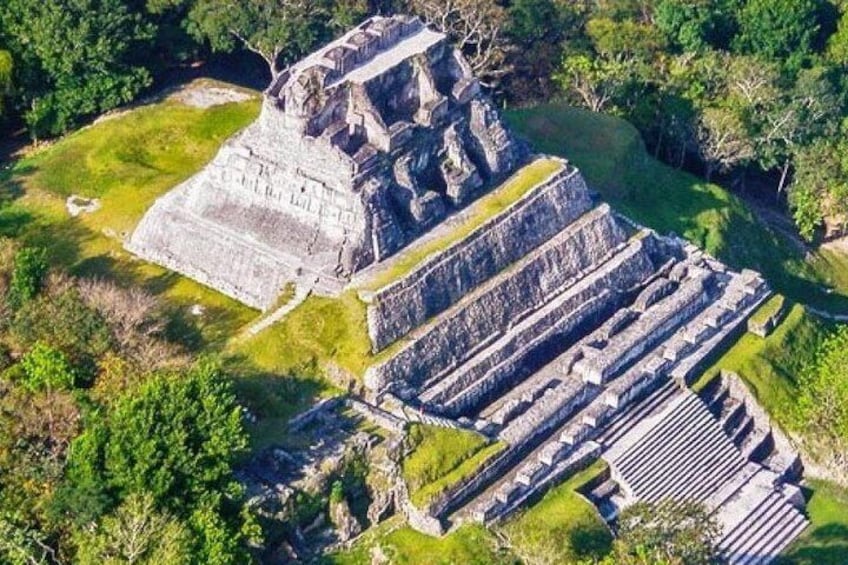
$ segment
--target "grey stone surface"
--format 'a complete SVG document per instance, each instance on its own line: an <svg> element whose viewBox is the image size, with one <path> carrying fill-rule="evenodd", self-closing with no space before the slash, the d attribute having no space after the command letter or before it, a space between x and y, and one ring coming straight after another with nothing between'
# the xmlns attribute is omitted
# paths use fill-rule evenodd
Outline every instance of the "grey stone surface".
<svg viewBox="0 0 848 565"><path fill-rule="evenodd" d="M435 315L445 310L475 288L553 237L590 209L591 203L585 183L578 171L563 164L563 169L531 191L507 210L481 226L463 240L426 260L411 273L367 297L369 333L375 351L379 351ZM596 227L600 234L578 232L570 243L584 248L571 251L572 256L581 253L588 258L594 253L600 255L624 239L624 231L609 217L605 217L603 226ZM578 257L562 257L566 267L585 268L588 260Z"/></svg>
<svg viewBox="0 0 848 565"><path fill-rule="evenodd" d="M260 119L225 144L211 163L202 171L160 199L149 210L126 244L129 251L196 279L256 308L268 308L285 285L305 275L319 280L315 291L337 294L351 274L390 255L443 218L450 209L470 201L511 173L526 158L523 150L500 121L490 101L481 92L461 54L442 35L427 28L413 17L374 17L287 69L265 92Z"/></svg>

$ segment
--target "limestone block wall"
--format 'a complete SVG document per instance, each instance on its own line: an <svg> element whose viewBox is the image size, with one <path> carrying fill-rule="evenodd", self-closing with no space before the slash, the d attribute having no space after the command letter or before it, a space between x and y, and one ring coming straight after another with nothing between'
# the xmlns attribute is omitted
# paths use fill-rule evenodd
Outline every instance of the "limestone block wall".
<svg viewBox="0 0 848 565"><path fill-rule="evenodd" d="M513 205L505 212L488 221L460 242L433 256L414 271L398 281L375 292L368 300L368 327L374 351L379 351L420 325L426 320L450 307L470 291L549 239L588 210L592 205L582 175L574 169L563 169ZM605 234L620 242L622 231L606 223Z"/></svg>
<svg viewBox="0 0 848 565"><path fill-rule="evenodd" d="M489 303L485 301L466 308L453 310L439 319L439 323L429 326L426 333L420 335L387 361L369 368L365 377L366 385L375 390L380 390L391 383L402 382L416 385L457 367L472 355L493 341L511 325L517 321L515 317L503 318L497 315L499 310L508 307L502 303ZM548 325L604 290L615 289L627 289L636 285L654 272L655 267L641 240L637 240L605 267L581 280L570 293L567 300L557 309L546 313ZM532 312L539 296L527 289L520 293L509 297L509 308L511 312Z"/></svg>

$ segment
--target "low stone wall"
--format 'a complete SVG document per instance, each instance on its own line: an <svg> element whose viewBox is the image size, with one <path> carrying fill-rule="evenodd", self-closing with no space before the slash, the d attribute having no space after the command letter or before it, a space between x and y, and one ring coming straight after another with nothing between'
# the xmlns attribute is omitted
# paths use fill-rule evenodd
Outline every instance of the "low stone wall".
<svg viewBox="0 0 848 565"><path fill-rule="evenodd" d="M326 398L319 401L313 406L305 411L298 414L291 418L288 422L288 427L290 431L297 431L301 430L312 423L317 419L327 412L333 410L341 404L345 398L344 396L335 396L337 397Z"/></svg>
<svg viewBox="0 0 848 565"><path fill-rule="evenodd" d="M406 421L396 416L369 404L349 397L346 401L346 405L358 413L362 415L368 420L377 425L392 432L401 433L406 429Z"/></svg>
<svg viewBox="0 0 848 565"><path fill-rule="evenodd" d="M507 211L486 222L465 239L432 257L406 277L377 291L369 298L368 327L374 351L380 350L458 301L470 291L543 243L590 209L591 203L585 183L579 172L564 165L564 169L554 175L511 206Z"/></svg>
<svg viewBox="0 0 848 565"><path fill-rule="evenodd" d="M772 439L775 451L780 454L780 468L771 469L781 474L785 480L793 481L799 479L803 470L803 466L800 456L789 439L778 426L773 425L770 417L751 393L738 374L730 371L722 370L719 376L727 386L731 397L743 403L746 411L754 420L756 429L767 430Z"/></svg>

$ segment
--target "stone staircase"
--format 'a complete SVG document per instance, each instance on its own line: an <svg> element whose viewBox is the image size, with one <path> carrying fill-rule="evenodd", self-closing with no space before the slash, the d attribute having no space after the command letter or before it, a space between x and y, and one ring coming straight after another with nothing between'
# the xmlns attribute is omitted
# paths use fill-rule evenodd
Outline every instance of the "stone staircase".
<svg viewBox="0 0 848 565"><path fill-rule="evenodd" d="M635 501L686 500L702 503L714 514L721 528L721 536L717 544L724 560L733 564L765 564L774 559L809 524L802 512L803 498L798 487L784 481L783 475L751 459L750 443L762 443L762 435L756 432L755 418L746 412L744 404L733 398L724 383L719 382L702 397L680 388L662 401L653 398L630 409L648 416L622 435L610 428L601 439L605 448L603 458L610 464L611 476L609 483L595 489L590 495L606 520L614 520L619 510Z"/></svg>
<svg viewBox="0 0 848 565"><path fill-rule="evenodd" d="M403 337L390 354L368 370L365 383L380 397L394 396L423 420L439 418L435 425L453 421L505 442L508 447L469 481L446 493L433 510L433 517L445 523L471 520L486 523L500 520L600 454L612 462L612 478L592 491L607 518L614 519L619 508L637 499L687 498L718 508L729 504L764 472L756 458L773 457L767 451L770 439L744 404L733 401L717 387L711 404L717 419L700 399L684 388L709 353L742 329L749 314L771 294L762 278L752 271L733 272L692 246L622 221L606 206L585 207L584 197L567 192L585 190L585 185L568 183L569 175L555 175L537 188L579 205L580 214L553 212L554 227L544 222L544 206L529 208L526 202L540 202L533 193L456 244L427 258L399 280L368 294L369 325L375 350ZM533 232L539 221L546 238L530 238L534 243L509 256L477 246L479 241L501 241Z"/></svg>

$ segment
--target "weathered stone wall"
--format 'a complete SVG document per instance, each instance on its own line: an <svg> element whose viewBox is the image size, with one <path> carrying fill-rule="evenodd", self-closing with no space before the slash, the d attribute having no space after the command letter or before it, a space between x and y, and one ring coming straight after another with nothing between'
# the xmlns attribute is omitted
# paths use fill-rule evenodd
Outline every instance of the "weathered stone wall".
<svg viewBox="0 0 848 565"><path fill-rule="evenodd" d="M426 28L415 18L399 16L389 18L375 17L287 69L265 93L260 119L225 144L208 167L172 191L175 197L161 199L149 211L127 245L128 250L194 278L254 307L266 308L272 304L286 282L300 283L303 273L317 292L335 292L357 271L392 254L443 218L448 209L480 195L483 186L496 184L525 158L525 152L503 125L490 102L474 88L462 88L463 96L454 96L455 84L474 81L463 67L455 77L457 54L444 35ZM394 174L396 162L410 156L425 156L408 175L412 186L405 187ZM481 176L477 162L492 161ZM164 222L176 222L185 226L160 228ZM475 147L487 148L476 156Z"/></svg>
<svg viewBox="0 0 848 565"><path fill-rule="evenodd" d="M416 335L414 340L387 361L369 368L365 377L366 386L378 391L395 381L418 385L438 375L454 369L492 342L508 328L539 305L540 296L527 287L519 293L508 297L509 311L523 313L509 317L502 317L497 313L508 306L500 302L483 302L472 304L467 308L459 308L444 315L437 324L430 326L423 335ZM550 308L545 314L551 322L604 290L630 288L649 276L655 268L640 239L633 242L621 253L615 256L611 261L582 279L567 295L567 300L557 309ZM546 274L547 270L541 270L538 275Z"/></svg>
<svg viewBox="0 0 848 565"><path fill-rule="evenodd" d="M456 302L470 291L558 233L591 207L588 191L581 175L575 169L565 168L516 203L506 212L491 219L462 241L433 256L411 273L398 281L377 291L368 300L368 327L374 351L380 350ZM575 274L569 267L581 270L592 255L601 256L623 239L623 230L613 225L611 219L605 217L597 227L599 231L579 235L591 239L584 243L597 245L598 249L571 249L571 258L566 251L560 272L566 276Z"/></svg>

